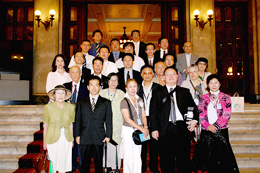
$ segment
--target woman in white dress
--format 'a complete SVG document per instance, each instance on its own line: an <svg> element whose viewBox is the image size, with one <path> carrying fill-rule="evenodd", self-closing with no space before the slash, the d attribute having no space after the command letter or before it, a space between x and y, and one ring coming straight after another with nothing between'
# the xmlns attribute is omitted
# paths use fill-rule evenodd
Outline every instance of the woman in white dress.
<svg viewBox="0 0 260 173"><path fill-rule="evenodd" d="M52 66L52 71L48 73L46 84L46 90L47 94L50 90L54 89L54 87L58 85L62 85L63 84L71 81L71 79L69 75L70 74L66 72L67 65L66 64L64 56L61 54L57 54L59 55L56 55L53 61Z"/></svg>

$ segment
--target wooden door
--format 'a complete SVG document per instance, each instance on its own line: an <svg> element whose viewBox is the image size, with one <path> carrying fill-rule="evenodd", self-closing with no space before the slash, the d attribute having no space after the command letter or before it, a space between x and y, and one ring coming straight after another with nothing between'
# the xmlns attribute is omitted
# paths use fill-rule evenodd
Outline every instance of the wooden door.
<svg viewBox="0 0 260 173"><path fill-rule="evenodd" d="M217 69L220 76L222 80L222 86L221 90L226 93L232 95L236 92L246 97L249 96L249 90L250 86L249 77L249 67L248 38L247 3L242 2L240 3L215 3L215 11L216 33L216 51Z"/></svg>

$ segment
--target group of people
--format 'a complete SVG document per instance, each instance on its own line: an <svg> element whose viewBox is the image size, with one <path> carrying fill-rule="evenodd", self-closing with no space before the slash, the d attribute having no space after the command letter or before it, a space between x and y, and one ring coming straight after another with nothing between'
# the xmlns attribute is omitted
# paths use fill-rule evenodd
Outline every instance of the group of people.
<svg viewBox="0 0 260 173"><path fill-rule="evenodd" d="M71 58L69 65L69 73L67 73L66 61L63 55L56 55L52 64L52 71L48 73L46 88L50 101L45 107L44 122L44 149L47 149L55 171L64 172L75 171L77 167L83 173L90 171L91 158L94 156L95 172L99 173L103 172L104 162L107 162L107 166L112 168L121 167L121 159L123 159L123 172L130 173L147 172L147 153L149 149L149 168L151 172L160 172L158 166L159 159L161 172L168 173L178 172L183 173L200 170L214 173L227 172L239 172L233 152L229 142L228 131L228 121L231 116L231 100L229 95L220 92L221 81L217 75L206 71L208 64L208 59L192 54L192 44L186 41L183 46L184 53L178 54L176 58L169 48L167 37L161 37L158 41L160 48L157 52L153 43L146 44L140 41L140 32L136 30L131 31L132 42L126 42L123 46L123 52L120 51L120 42L116 37L110 41L110 48L101 42L103 34L99 29L93 32L94 43L84 39L81 44L81 51L74 54ZM191 142L194 130L201 126L200 139L197 143L192 161L190 152L191 148ZM140 130L146 140L151 138L140 145L134 143L132 135L135 130ZM107 146L108 159L104 160L104 142Z"/></svg>

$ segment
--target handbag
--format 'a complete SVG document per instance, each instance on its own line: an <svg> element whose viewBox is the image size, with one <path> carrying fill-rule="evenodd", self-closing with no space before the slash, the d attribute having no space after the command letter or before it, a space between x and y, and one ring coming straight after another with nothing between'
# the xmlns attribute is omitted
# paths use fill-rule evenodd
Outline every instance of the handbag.
<svg viewBox="0 0 260 173"><path fill-rule="evenodd" d="M240 97L237 91L231 98L232 105L231 109L232 107L232 112L244 112L244 97Z"/></svg>
<svg viewBox="0 0 260 173"><path fill-rule="evenodd" d="M141 145L142 143L140 136L142 134L144 134L139 130L135 130L132 135L133 140L136 145ZM131 109L129 102L126 98L124 98L126 101L127 102L130 116L130 118L134 121Z"/></svg>
<svg viewBox="0 0 260 173"><path fill-rule="evenodd" d="M38 173L49 173L50 169L49 168L50 164L50 160L48 158L48 154L47 150L44 150L40 157L39 158L35 166L36 167L34 167L37 172Z"/></svg>

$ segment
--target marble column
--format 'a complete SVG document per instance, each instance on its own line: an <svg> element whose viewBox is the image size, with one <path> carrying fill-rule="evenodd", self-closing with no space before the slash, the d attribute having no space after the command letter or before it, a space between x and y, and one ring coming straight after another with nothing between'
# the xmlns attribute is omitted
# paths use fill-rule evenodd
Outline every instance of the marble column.
<svg viewBox="0 0 260 173"><path fill-rule="evenodd" d="M60 0L38 0L34 2L34 10L40 10L41 14L40 18L44 21L50 18L49 12L51 9L55 10L55 17L54 15L55 20L53 22L53 26L46 31L44 25L40 23L40 28L35 20L34 26L33 49L33 85L32 87L33 95L46 95L46 88L45 90L47 74L51 69L52 62L56 54L58 54L61 46L62 41L60 41L61 37L58 36L62 33L59 33L59 28L63 28L61 26L62 22L59 21L61 20L60 13Z"/></svg>
<svg viewBox="0 0 260 173"><path fill-rule="evenodd" d="M255 82L255 94L259 95L257 96L260 97L260 91L260 1L253 1L252 7L253 17L253 35L254 47L254 70L255 74L254 78Z"/></svg>
<svg viewBox="0 0 260 173"><path fill-rule="evenodd" d="M211 28L208 22L205 26L203 30L201 31L199 27L196 27L196 20L195 22L193 13L195 9L200 11L199 17L201 21L202 18L206 23L208 17L207 15L207 11L211 9L214 13L214 0L187 0L190 6L185 9L189 11L189 19L187 18L190 22L189 28L187 28L187 31L190 31L190 38L187 38L187 40L191 41L193 45L193 53L199 56L200 57L204 57L208 59L209 63L208 70L212 73L216 73L216 48L215 29L215 18L211 22ZM214 14L213 13L213 18L214 18Z"/></svg>

